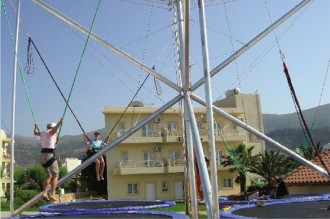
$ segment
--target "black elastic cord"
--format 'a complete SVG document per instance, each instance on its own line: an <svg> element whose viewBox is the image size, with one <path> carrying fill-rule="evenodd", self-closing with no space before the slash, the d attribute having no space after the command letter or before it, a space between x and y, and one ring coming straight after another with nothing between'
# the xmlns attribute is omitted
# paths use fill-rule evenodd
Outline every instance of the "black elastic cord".
<svg viewBox="0 0 330 219"><path fill-rule="evenodd" d="M31 38L29 36L29 43L33 43L32 44L36 50L40 58L44 65L47 70L48 73L52 79L54 83L61 95L63 99L66 103L72 114L80 127L84 134L85 132L85 131L82 126L72 109L64 96L56 81L50 71L44 60L36 46ZM91 142L91 140L87 137L89 136L86 136L89 142Z"/></svg>

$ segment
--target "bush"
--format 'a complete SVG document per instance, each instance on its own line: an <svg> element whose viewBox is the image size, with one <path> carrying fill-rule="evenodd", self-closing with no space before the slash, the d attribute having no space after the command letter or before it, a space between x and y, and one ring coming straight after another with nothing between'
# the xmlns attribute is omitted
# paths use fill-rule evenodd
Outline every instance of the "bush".
<svg viewBox="0 0 330 219"><path fill-rule="evenodd" d="M39 192L35 190L15 190L14 193L14 209L16 209L20 207L24 204L29 201L37 195L39 194ZM7 201L1 201L1 211L10 211L10 200L8 197ZM31 206L29 210L34 210L34 211L40 206L48 204L49 203L42 199L41 199L32 206Z"/></svg>

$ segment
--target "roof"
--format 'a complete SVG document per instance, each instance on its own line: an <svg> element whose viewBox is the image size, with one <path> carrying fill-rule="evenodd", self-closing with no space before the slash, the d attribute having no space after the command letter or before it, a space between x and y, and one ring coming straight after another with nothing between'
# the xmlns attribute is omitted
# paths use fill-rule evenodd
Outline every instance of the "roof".
<svg viewBox="0 0 330 219"><path fill-rule="evenodd" d="M330 178L328 178L319 173L314 170L310 169L310 168L303 165L301 165L294 170L293 170L291 174L287 177L285 181L288 185L300 184L330 184ZM330 150L326 150L328 151L323 152L320 156L327 169L330 170ZM319 166L324 169L324 168L321 164L319 157L317 157L310 161Z"/></svg>

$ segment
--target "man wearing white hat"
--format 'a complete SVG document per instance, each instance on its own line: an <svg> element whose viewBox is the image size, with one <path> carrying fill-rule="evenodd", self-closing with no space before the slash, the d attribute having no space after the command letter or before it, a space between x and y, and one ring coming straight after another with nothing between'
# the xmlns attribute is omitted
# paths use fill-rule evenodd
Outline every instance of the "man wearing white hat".
<svg viewBox="0 0 330 219"><path fill-rule="evenodd" d="M48 201L57 201L55 197L55 190L57 186L59 171L58 163L56 162L55 153L55 146L57 142L57 138L56 133L58 129L63 122L63 118L62 117L58 123L51 123L47 124L47 130L40 132L37 124L35 124L34 133L35 136L40 136L42 141L42 147L40 157L40 163L43 167L46 175L43 185L43 198ZM47 191L50 183L51 185L51 191L48 197Z"/></svg>

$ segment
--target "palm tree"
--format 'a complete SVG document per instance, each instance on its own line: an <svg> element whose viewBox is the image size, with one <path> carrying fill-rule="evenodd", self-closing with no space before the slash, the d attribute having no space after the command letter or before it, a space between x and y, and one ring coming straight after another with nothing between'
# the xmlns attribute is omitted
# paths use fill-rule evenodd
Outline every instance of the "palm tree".
<svg viewBox="0 0 330 219"><path fill-rule="evenodd" d="M320 145L320 143L319 141L315 147L315 149L312 147L306 147L305 145L301 144L299 148L301 151L305 159L310 160L314 158L319 154L320 154L324 151L324 147Z"/></svg>
<svg viewBox="0 0 330 219"><path fill-rule="evenodd" d="M266 151L263 153L261 152L255 156L259 157L258 158L259 162L253 163L249 166L248 171L256 174L263 177L267 182L269 187L273 187L275 182L275 186L276 184L276 179L281 179L289 170L291 165L292 159L283 155L283 154L278 151L276 152L272 151L268 152Z"/></svg>
<svg viewBox="0 0 330 219"><path fill-rule="evenodd" d="M238 171L238 175L235 179L235 182L240 184L240 191L245 193L246 189L246 168L256 161L255 156L252 155L252 151L254 148L254 146L247 147L245 144L240 144L233 149L232 151L229 147L228 149L229 155L223 157L223 161L220 163L225 166L223 167L230 166L234 166L229 169L230 172L233 172Z"/></svg>

